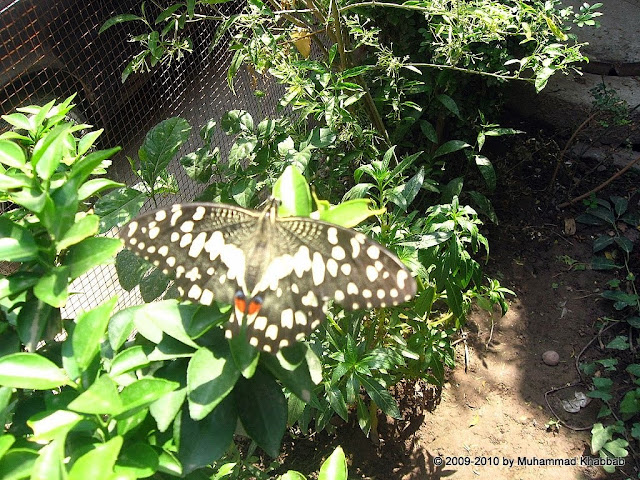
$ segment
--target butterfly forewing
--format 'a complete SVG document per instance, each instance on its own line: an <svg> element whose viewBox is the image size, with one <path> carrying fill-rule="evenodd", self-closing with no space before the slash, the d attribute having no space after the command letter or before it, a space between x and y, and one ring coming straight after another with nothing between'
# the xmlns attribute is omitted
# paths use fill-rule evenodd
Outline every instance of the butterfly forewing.
<svg viewBox="0 0 640 480"><path fill-rule="evenodd" d="M252 345L267 351L274 351L306 336L324 319L327 301L334 299L346 309L382 307L401 303L415 296L416 284L404 264L390 252L361 233L321 221L296 217L277 218L274 204L262 213L228 205L202 203L178 205L148 213L131 222L120 234L129 248L175 277L175 283L185 298L209 304L214 300L236 305L236 314L227 325L227 337L237 335L243 321L246 325L247 338ZM254 305L242 312L237 306Z"/></svg>

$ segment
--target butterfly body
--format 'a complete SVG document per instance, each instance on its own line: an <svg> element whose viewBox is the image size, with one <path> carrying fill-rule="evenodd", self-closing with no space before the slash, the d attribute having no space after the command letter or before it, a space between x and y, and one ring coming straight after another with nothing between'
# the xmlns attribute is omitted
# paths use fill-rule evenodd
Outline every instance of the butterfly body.
<svg viewBox="0 0 640 480"><path fill-rule="evenodd" d="M251 345L272 352L303 338L326 317L325 311L328 300L335 300L346 309L372 308L399 304L415 296L416 284L405 266L393 254L361 233L322 221L301 217L278 217L275 201L261 212L223 204L207 203L180 204L147 213L130 222L120 233L128 248L175 277L175 283L182 297L208 305L215 301L233 305L235 312L226 326L226 335L229 339L244 329Z"/></svg>

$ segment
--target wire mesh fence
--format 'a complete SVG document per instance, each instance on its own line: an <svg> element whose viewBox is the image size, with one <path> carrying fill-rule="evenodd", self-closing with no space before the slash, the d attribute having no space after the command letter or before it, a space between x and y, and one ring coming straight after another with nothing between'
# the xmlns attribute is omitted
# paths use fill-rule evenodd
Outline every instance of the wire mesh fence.
<svg viewBox="0 0 640 480"><path fill-rule="evenodd" d="M179 194L161 199L163 204L191 201L204 187L190 180L176 159L203 146L197 130L211 118L219 122L221 115L232 109L245 109L256 118L273 116L280 93L277 85L261 85L262 97L255 97L249 77L239 73L233 94L226 83L226 70L232 56L222 41L214 50L209 48L218 25L211 21L197 23L189 32L194 44L193 53L169 64L159 65L150 72L131 75L124 83L120 82L122 71L138 47L128 39L136 33L134 24L127 23L113 26L99 35L99 29L108 18L120 13L140 13L140 0L109 1L83 1L67 0L52 2L29 0L0 1L0 113L7 114L21 106L43 104L55 98L62 100L75 92L74 120L105 129L100 147L123 146L122 150L113 160L108 176L132 186L137 180L126 157L135 157L147 131L163 119L179 116L188 121L192 128L190 139L182 147L169 167L179 186ZM91 308L115 295L119 297L118 308L142 303L138 288L126 293L120 286L113 264L96 268L76 280L69 288L73 294L63 310L64 318L73 318L79 311ZM220 146L221 153L228 151L233 140L217 131L213 144ZM238 1L216 5L220 12L228 13L239 6ZM10 127L6 124L0 124L0 132Z"/></svg>

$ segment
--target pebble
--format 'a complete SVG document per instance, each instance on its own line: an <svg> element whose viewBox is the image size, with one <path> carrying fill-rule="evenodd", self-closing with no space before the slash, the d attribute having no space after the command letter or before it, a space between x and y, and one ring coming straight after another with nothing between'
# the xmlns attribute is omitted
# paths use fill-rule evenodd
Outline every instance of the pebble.
<svg viewBox="0 0 640 480"><path fill-rule="evenodd" d="M551 350L544 352L542 355L542 359L545 364L549 366L554 366L558 365L560 359L559 355L556 351Z"/></svg>

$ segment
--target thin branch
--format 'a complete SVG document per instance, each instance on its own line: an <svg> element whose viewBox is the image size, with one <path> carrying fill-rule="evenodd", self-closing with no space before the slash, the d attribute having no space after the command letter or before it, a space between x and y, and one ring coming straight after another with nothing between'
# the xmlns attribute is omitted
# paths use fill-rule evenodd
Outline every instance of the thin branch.
<svg viewBox="0 0 640 480"><path fill-rule="evenodd" d="M576 197L571 200L558 205L558 208L565 208L578 202L601 190L623 174L637 163L640 161L640 156L630 162L623 168L610 177L610 178L596 187L582 195Z"/></svg>

